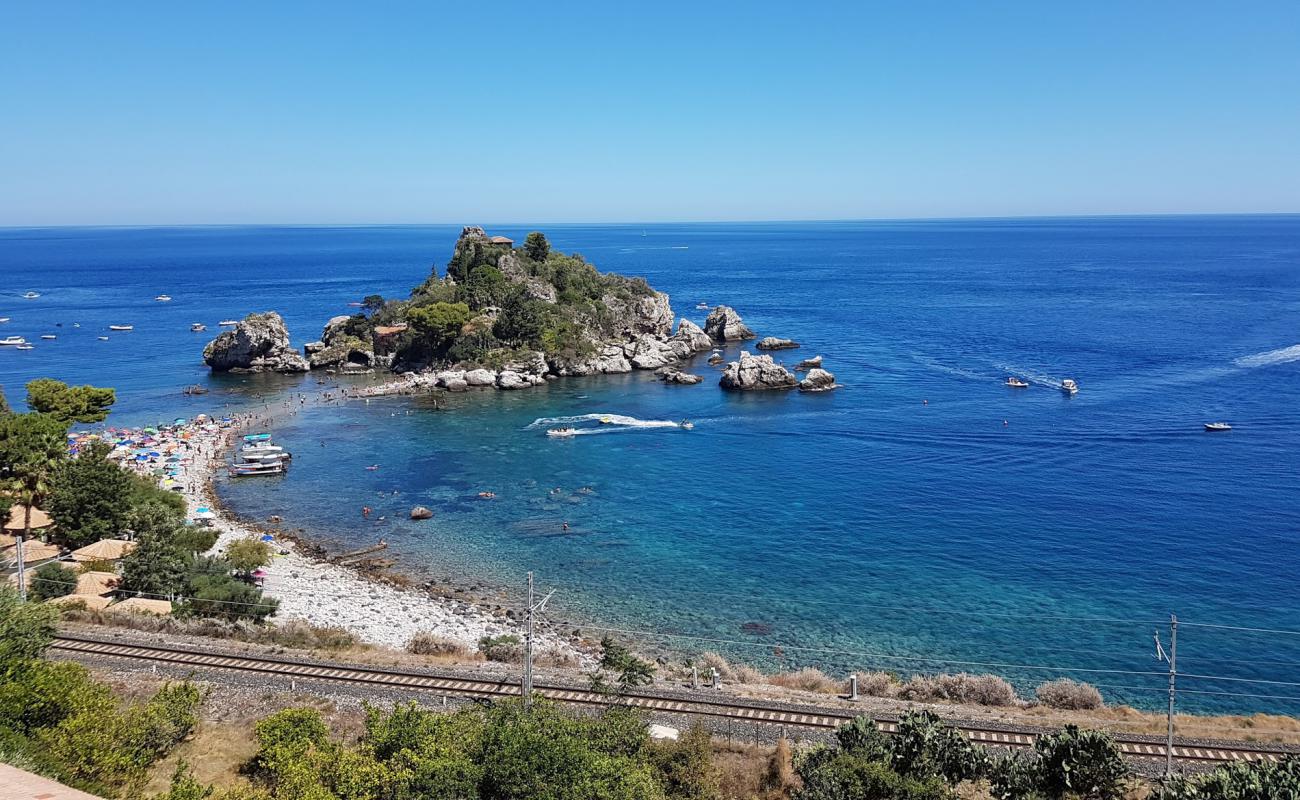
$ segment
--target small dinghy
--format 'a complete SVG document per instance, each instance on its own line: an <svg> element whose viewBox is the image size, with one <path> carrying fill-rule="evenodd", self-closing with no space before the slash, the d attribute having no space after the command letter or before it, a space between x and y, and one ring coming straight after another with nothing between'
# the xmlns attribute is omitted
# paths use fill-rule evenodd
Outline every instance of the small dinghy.
<svg viewBox="0 0 1300 800"><path fill-rule="evenodd" d="M1028 388L1029 383L1015 376L1011 376L1006 379L1005 385L1014 388Z"/></svg>
<svg viewBox="0 0 1300 800"><path fill-rule="evenodd" d="M109 341L109 337L105 336L100 336L99 335L98 340L103 341Z"/></svg>
<svg viewBox="0 0 1300 800"><path fill-rule="evenodd" d="M15 346L17 350L26 351L34 349L33 345L26 343Z"/></svg>
<svg viewBox="0 0 1300 800"><path fill-rule="evenodd" d="M1227 422L1209 422L1204 424L1205 430L1210 432L1225 431L1229 431L1233 428Z"/></svg>
<svg viewBox="0 0 1300 800"><path fill-rule="evenodd" d="M206 326L202 323L194 322L190 327L190 332L202 332L206 330Z"/></svg>

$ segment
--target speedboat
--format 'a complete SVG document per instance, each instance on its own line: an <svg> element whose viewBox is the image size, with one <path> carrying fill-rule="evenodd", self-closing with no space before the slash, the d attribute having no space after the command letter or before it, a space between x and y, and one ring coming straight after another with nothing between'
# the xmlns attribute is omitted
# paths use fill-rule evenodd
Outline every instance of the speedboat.
<svg viewBox="0 0 1300 800"><path fill-rule="evenodd" d="M613 424L614 420L609 416L602 416L599 420L600 424Z"/></svg>
<svg viewBox="0 0 1300 800"><path fill-rule="evenodd" d="M698 310L708 310L709 308L708 303L700 302L694 307Z"/></svg>
<svg viewBox="0 0 1300 800"><path fill-rule="evenodd" d="M283 465L278 463L237 463L230 466L229 473L231 477L240 477L262 475L271 475L282 474L285 470Z"/></svg>
<svg viewBox="0 0 1300 800"><path fill-rule="evenodd" d="M47 340L54 340L58 337L53 334L47 334L45 335L41 335L40 339Z"/></svg>
<svg viewBox="0 0 1300 800"><path fill-rule="evenodd" d="M679 427L685 430L691 430L694 428L694 424L688 420L682 420L679 424L678 422Z"/></svg>
<svg viewBox="0 0 1300 800"><path fill-rule="evenodd" d="M98 340L103 341L109 341L109 337L105 336L100 336L99 335Z"/></svg>
<svg viewBox="0 0 1300 800"><path fill-rule="evenodd" d="M1229 431L1233 428L1227 422L1210 422L1204 424L1205 430L1210 432L1221 431Z"/></svg>
<svg viewBox="0 0 1300 800"><path fill-rule="evenodd" d="M1011 376L1006 379L1005 386L1016 388L1025 388L1029 386L1029 383L1015 376Z"/></svg>
<svg viewBox="0 0 1300 800"><path fill-rule="evenodd" d="M0 317L0 324L7 323L10 321L10 317Z"/></svg>
<svg viewBox="0 0 1300 800"><path fill-rule="evenodd" d="M169 302L173 299L171 296L164 294L160 294L153 299L158 302Z"/></svg>
<svg viewBox="0 0 1300 800"><path fill-rule="evenodd" d="M26 343L17 345L15 349L25 351L34 349L33 345Z"/></svg>
<svg viewBox="0 0 1300 800"><path fill-rule="evenodd" d="M202 323L195 322L190 327L190 331L195 332L201 332L206 330L206 326Z"/></svg>
<svg viewBox="0 0 1300 800"><path fill-rule="evenodd" d="M32 291L28 291L21 296L25 299L35 299L41 296L39 293Z"/></svg>
<svg viewBox="0 0 1300 800"><path fill-rule="evenodd" d="M563 428L556 428L547 430L545 434L549 437L571 437L576 435L576 429L569 427L565 427Z"/></svg>
<svg viewBox="0 0 1300 800"><path fill-rule="evenodd" d="M219 326L227 327L230 326L237 326L239 323L235 320L224 320L219 322Z"/></svg>
<svg viewBox="0 0 1300 800"><path fill-rule="evenodd" d="M26 344L26 340L20 336L11 336L0 339L0 346L14 346Z"/></svg>
<svg viewBox="0 0 1300 800"><path fill-rule="evenodd" d="M133 325L110 325L108 330L115 331L133 331Z"/></svg>
<svg viewBox="0 0 1300 800"><path fill-rule="evenodd" d="M243 436L243 442L269 442L272 436L268 433L258 433L254 434L250 434Z"/></svg>
<svg viewBox="0 0 1300 800"><path fill-rule="evenodd" d="M1061 389L1068 394L1073 395L1078 392L1078 387L1076 382L1070 378L1062 379L1061 385Z"/></svg>

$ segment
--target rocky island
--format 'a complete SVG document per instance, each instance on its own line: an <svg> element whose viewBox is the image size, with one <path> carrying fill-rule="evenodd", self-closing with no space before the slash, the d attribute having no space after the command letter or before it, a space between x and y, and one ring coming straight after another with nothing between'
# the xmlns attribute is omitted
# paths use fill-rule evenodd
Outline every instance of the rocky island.
<svg viewBox="0 0 1300 800"><path fill-rule="evenodd" d="M436 269L404 299L364 298L360 313L330 318L318 339L305 345L303 355L292 349L283 320L274 312L252 314L206 345L203 359L215 371L301 371L366 372L383 369L405 376L400 386L462 391L475 387L519 390L563 377L654 370L666 384L692 385L704 379L679 369L679 364L720 344L757 338L735 310L724 305L712 309L703 328L683 318L677 324L667 295L650 287L643 279L600 272L580 255L554 252L543 234L532 232L521 247L476 225L463 228L443 274ZM725 367L719 384L733 390L793 388L801 384L791 372L770 358L741 353L741 360ZM799 346L790 340L767 337L758 347L790 348ZM709 364L721 364L722 358L715 354Z"/></svg>

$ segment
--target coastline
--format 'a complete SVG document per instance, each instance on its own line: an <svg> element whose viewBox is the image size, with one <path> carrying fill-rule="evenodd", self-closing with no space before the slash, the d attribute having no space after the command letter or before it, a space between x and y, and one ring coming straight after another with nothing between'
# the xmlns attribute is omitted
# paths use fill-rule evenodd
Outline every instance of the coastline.
<svg viewBox="0 0 1300 800"><path fill-rule="evenodd" d="M320 392L313 398L300 394L267 406L265 411L237 415L233 425L195 437L196 455L183 468L182 486L190 517L202 506L216 514L211 524L219 536L211 552L218 553L236 539L274 535L277 555L264 569L263 592L281 603L271 623L297 618L319 627L343 627L365 643L403 650L415 634L426 633L451 639L473 652L482 637L524 634L523 628L500 606L493 608L478 600L443 597L421 589L401 586L328 561L311 552L310 533L305 536L241 519L219 501L213 479L245 432L253 428L271 430L281 415L305 407L307 403L343 401L355 396L348 390ZM590 659L574 642L547 632L535 632L536 651L540 656L548 653L585 663Z"/></svg>

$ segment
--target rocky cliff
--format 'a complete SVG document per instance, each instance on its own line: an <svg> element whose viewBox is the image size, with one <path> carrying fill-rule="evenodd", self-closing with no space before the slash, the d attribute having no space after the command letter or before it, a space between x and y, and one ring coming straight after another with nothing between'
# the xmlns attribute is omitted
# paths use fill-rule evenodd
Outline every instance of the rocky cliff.
<svg viewBox="0 0 1300 800"><path fill-rule="evenodd" d="M310 369L309 362L290 345L288 331L279 313L271 312L249 314L232 330L222 332L204 348L204 362L215 371L245 371L303 372Z"/></svg>

